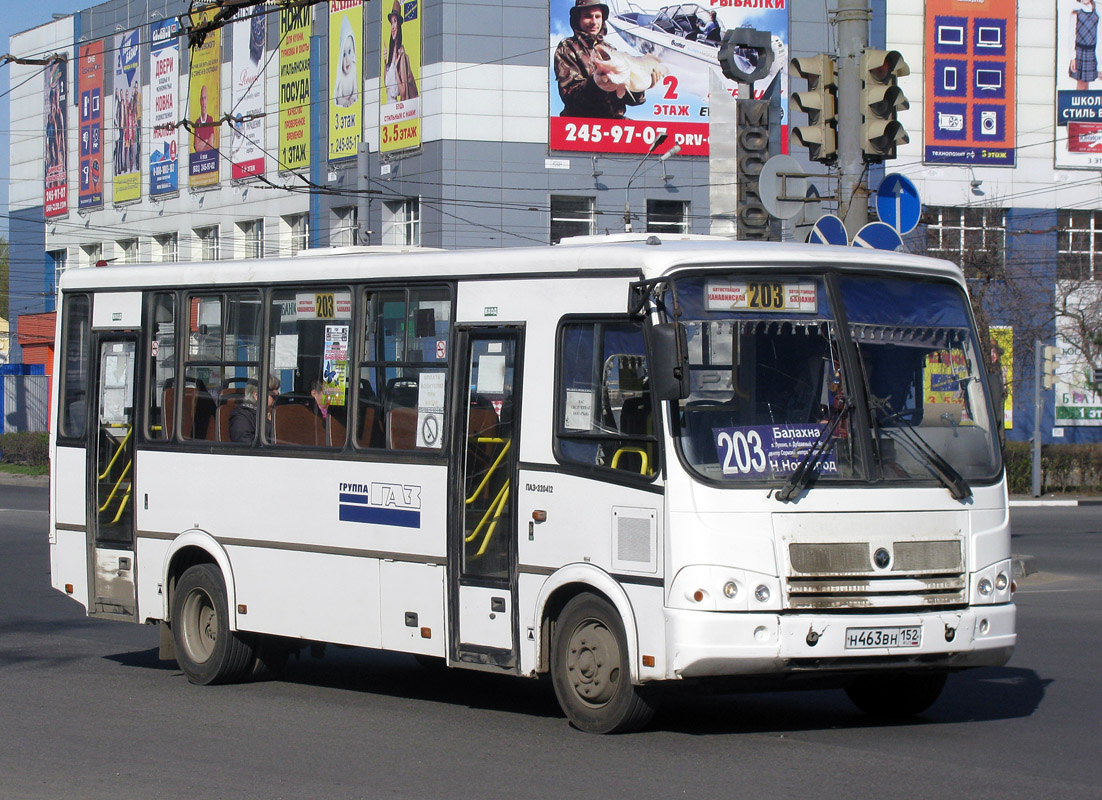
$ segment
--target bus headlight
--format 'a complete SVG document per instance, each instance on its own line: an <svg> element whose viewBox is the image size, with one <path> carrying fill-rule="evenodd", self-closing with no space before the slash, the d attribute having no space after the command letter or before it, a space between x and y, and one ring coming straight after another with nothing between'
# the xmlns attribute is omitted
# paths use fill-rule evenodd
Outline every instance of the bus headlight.
<svg viewBox="0 0 1102 800"><path fill-rule="evenodd" d="M986 597L990 595L992 590L992 584L991 580L985 577L980 580L977 586L978 591L982 596Z"/></svg>
<svg viewBox="0 0 1102 800"><path fill-rule="evenodd" d="M1008 577L1004 572L1000 572L997 576L995 580L995 588L1000 591L1006 590L1008 583Z"/></svg>
<svg viewBox="0 0 1102 800"><path fill-rule="evenodd" d="M769 587L764 584L759 584L755 590L755 597L757 601L764 604L769 602L771 595Z"/></svg>
<svg viewBox="0 0 1102 800"><path fill-rule="evenodd" d="M723 587L723 595L729 599L735 598L738 593L738 585L733 581L727 581Z"/></svg>

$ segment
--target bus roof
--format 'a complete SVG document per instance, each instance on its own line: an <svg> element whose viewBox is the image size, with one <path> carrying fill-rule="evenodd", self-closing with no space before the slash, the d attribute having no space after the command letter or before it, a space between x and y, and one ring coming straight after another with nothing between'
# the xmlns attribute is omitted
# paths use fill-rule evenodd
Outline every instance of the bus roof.
<svg viewBox="0 0 1102 800"><path fill-rule="evenodd" d="M294 258L254 259L70 269L61 275L61 289L138 289L165 286L205 286L294 281L300 283L364 280L489 279L547 275L621 274L626 277L654 279L679 269L747 267L782 268L819 267L862 269L877 267L892 271L946 277L963 283L962 270L951 262L907 254L850 247L740 241L711 236L683 236L639 233L567 238L557 246L446 251L423 248L343 248L329 252L317 249Z"/></svg>

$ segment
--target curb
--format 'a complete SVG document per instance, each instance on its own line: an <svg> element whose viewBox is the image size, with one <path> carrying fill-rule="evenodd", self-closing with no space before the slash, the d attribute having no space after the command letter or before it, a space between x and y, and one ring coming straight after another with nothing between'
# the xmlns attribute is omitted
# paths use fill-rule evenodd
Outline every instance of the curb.
<svg viewBox="0 0 1102 800"><path fill-rule="evenodd" d="M1065 499L1024 498L1020 499L1011 499L1008 503L1010 507L1069 507L1092 506L1102 506L1102 498L1080 499Z"/></svg>

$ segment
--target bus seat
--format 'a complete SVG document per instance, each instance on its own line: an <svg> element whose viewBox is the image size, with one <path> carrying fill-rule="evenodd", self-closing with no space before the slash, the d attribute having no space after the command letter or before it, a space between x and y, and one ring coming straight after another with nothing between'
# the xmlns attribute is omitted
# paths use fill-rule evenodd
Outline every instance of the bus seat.
<svg viewBox="0 0 1102 800"><path fill-rule="evenodd" d="M171 439L174 432L174 425L175 387L167 384L163 390L162 400L163 428L163 435L165 439Z"/></svg>
<svg viewBox="0 0 1102 800"><path fill-rule="evenodd" d="M417 418L417 408L396 407L389 410L386 416L386 440L388 449L407 450L416 448Z"/></svg>
<svg viewBox="0 0 1102 800"><path fill-rule="evenodd" d="M185 384L183 391L182 404L181 437L188 439L215 440L215 426L213 422L215 415L215 407L214 402L205 388Z"/></svg>
<svg viewBox="0 0 1102 800"><path fill-rule="evenodd" d="M325 435L321 418L305 405L296 403L276 404L272 409L274 438L275 444L291 444L317 446L325 443Z"/></svg>
<svg viewBox="0 0 1102 800"><path fill-rule="evenodd" d="M231 397L217 407L216 414L216 419L217 441L222 442L227 442L231 441L230 430L230 421L232 413L243 397L243 394L239 397Z"/></svg>
<svg viewBox="0 0 1102 800"><path fill-rule="evenodd" d="M376 403L361 404L360 413L360 425L358 431L358 445L362 448L373 448L382 447L384 440L381 407Z"/></svg>
<svg viewBox="0 0 1102 800"><path fill-rule="evenodd" d="M344 446L346 435L346 409L342 406L330 406L325 420L326 434L326 444L330 447L340 448Z"/></svg>

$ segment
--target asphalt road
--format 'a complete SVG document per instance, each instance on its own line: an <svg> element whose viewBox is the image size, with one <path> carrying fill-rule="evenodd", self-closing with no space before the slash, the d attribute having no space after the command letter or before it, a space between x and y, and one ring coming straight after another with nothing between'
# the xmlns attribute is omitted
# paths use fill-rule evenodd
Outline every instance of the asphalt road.
<svg viewBox="0 0 1102 800"><path fill-rule="evenodd" d="M1102 508L1015 509L1015 550L1035 556L1040 571L1019 586L1019 647L1009 666L954 675L934 708L911 724L877 725L862 717L839 691L672 697L647 730L627 736L597 737L575 731L561 717L547 683L449 670L425 671L409 657L331 648L324 659L293 661L284 680L222 687L192 687L173 664L157 661L155 628L86 619L80 607L48 587L46 490L0 485L0 798L116 798L164 796L198 798L545 798L581 795L594 798L967 797L1100 797L1098 721L1102 716L1100 605L1102 598Z"/></svg>

